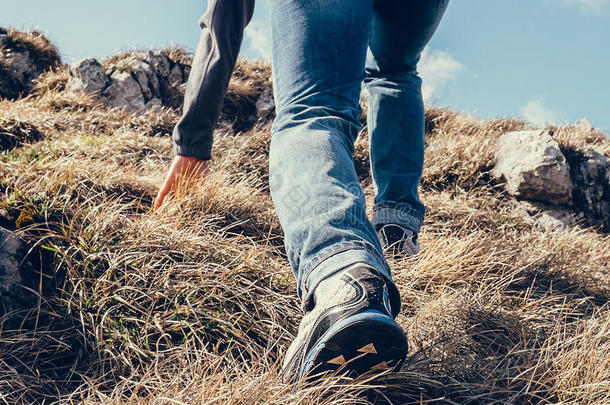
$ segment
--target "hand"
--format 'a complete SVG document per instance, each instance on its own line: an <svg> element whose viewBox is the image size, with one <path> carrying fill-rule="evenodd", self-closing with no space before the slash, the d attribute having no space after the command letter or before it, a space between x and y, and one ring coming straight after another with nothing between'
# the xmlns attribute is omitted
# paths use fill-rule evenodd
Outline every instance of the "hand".
<svg viewBox="0 0 610 405"><path fill-rule="evenodd" d="M188 186L188 185L192 184L192 180L205 177L209 172L209 170L207 162L194 157L189 157L176 155L173 160L170 168L164 183L161 187L155 200L153 207L153 211L155 211L166 202L166 201L175 190L179 180Z"/></svg>

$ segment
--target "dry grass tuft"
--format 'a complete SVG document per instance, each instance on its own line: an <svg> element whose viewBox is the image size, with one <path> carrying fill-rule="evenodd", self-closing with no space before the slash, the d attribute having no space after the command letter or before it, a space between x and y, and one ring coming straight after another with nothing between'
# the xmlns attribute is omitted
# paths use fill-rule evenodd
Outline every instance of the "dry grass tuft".
<svg viewBox="0 0 610 405"><path fill-rule="evenodd" d="M496 140L504 132L528 127L515 120L482 121L443 109L427 110L427 159L421 195L429 210L420 236L423 250L415 257L389 261L404 303L398 320L408 333L410 348L408 362L400 372L351 379L335 376L297 390L277 379L286 348L295 335L300 317L292 276L282 245L282 234L267 187L270 122L252 119L252 105L269 82L269 67L265 63L240 61L231 85L223 116L238 130L217 134L210 177L195 185L180 184L170 204L153 213L149 209L172 158L171 130L179 114L172 109L138 115L113 110L64 94L66 70L51 71L36 82L33 96L0 103L0 121L4 132L18 133L18 141L0 154L0 224L18 232L40 258L40 270L32 289L38 293L38 305L0 318L0 404L381 404L508 404L609 404L610 312L610 236L577 225L564 232L547 233L528 221L488 176ZM592 143L607 152L610 143L596 134L568 127L554 129L561 147L582 150ZM372 195L366 138L356 143L356 164L370 204ZM45 136L27 138L34 129Z"/></svg>
<svg viewBox="0 0 610 405"><path fill-rule="evenodd" d="M67 85L69 78L69 66L62 66L45 72L40 76L34 80L31 95L36 96L43 96L52 93L58 93L64 91Z"/></svg>
<svg viewBox="0 0 610 405"><path fill-rule="evenodd" d="M489 173L495 162L494 153L496 142L500 135L510 131L526 129L526 125L522 122L510 119L501 119L488 122L443 109L428 110L426 117L427 137L425 158L427 163L423 174L422 187L438 190L451 186L455 186L463 188L471 188L489 183L490 179Z"/></svg>
<svg viewBox="0 0 610 405"><path fill-rule="evenodd" d="M57 49L43 34L37 31L23 32L11 29L0 29L0 34L6 35L6 39L0 49L0 97L4 97L14 99L29 92L31 88L30 80L34 79L37 75L48 70L61 66L61 58ZM28 56L32 66L28 66L29 70L25 77L18 77L11 68L9 61L15 53L21 53Z"/></svg>
<svg viewBox="0 0 610 405"><path fill-rule="evenodd" d="M41 140L43 137L42 133L33 125L27 122L19 121L12 119L0 119L0 150L10 150L23 144L29 143Z"/></svg>
<svg viewBox="0 0 610 405"><path fill-rule="evenodd" d="M265 61L245 61L239 60L236 65L233 76L229 84L222 108L221 120L231 122L234 132L244 132L253 128L256 121L256 101L264 89L271 86L271 67L269 63Z"/></svg>
<svg viewBox="0 0 610 405"><path fill-rule="evenodd" d="M57 49L41 32L35 31L26 32L9 29L5 31L9 41L3 46L7 50L20 52L27 51L37 67L42 71L46 71L50 68L59 66L61 63L61 58Z"/></svg>

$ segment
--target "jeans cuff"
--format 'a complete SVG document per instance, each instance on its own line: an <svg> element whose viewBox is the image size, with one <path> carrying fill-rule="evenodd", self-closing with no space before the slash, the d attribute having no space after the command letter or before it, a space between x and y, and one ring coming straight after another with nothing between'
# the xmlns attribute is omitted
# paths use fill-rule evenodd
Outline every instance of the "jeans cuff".
<svg viewBox="0 0 610 405"><path fill-rule="evenodd" d="M373 208L374 214L372 223L374 227L387 224L395 224L410 229L417 234L419 233L424 217L425 216L407 204L401 203L383 203L377 205Z"/></svg>
<svg viewBox="0 0 610 405"><path fill-rule="evenodd" d="M393 285L390 268L386 261L382 258L370 247L365 242L345 242L341 247L333 246L333 250L329 252L323 252L320 258L313 261L312 265L305 269L304 276L300 282L297 289L298 295L304 303L309 301L317 286L320 282L347 267L359 262L365 263L373 267L377 270Z"/></svg>

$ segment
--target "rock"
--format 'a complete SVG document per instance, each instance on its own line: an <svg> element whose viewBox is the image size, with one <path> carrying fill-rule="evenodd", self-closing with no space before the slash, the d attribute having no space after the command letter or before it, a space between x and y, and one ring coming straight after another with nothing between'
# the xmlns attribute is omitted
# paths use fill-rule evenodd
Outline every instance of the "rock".
<svg viewBox="0 0 610 405"><path fill-rule="evenodd" d="M70 77L67 86L67 90L74 92L85 92L100 93L108 84L108 79L105 70L97 60L93 58L88 58L74 63L70 68Z"/></svg>
<svg viewBox="0 0 610 405"><path fill-rule="evenodd" d="M554 206L539 202L525 201L518 201L517 206L518 210L522 213L524 220L542 228L548 231L558 231L563 230L576 223L576 219L571 210Z"/></svg>
<svg viewBox="0 0 610 405"><path fill-rule="evenodd" d="M528 217L537 225L549 230L564 229L576 223L597 228L605 232L610 232L610 159L600 147L588 146L583 148L565 147L565 151L559 151L558 145L546 132L528 131L507 134L501 138L497 152L498 163L493 171L494 175L506 180L506 188L509 193L521 199L519 211L525 210L524 217ZM585 122L581 128L586 129Z"/></svg>
<svg viewBox="0 0 610 405"><path fill-rule="evenodd" d="M568 210L545 210L538 215L534 217L537 224L544 229L548 231L559 231L567 229L571 225L575 224L575 219L572 213Z"/></svg>
<svg viewBox="0 0 610 405"><path fill-rule="evenodd" d="M145 108L145 100L140 86L130 73L125 71L115 71L110 78L112 83L105 89L104 94L108 99L108 104L113 107L122 108L132 111L137 111Z"/></svg>
<svg viewBox="0 0 610 405"><path fill-rule="evenodd" d="M3 316L13 311L24 308L30 308L36 305L37 299L36 294L31 289L26 286L27 282L28 274L32 274L33 265L28 256L28 247L16 234L4 228L0 227L0 316Z"/></svg>
<svg viewBox="0 0 610 405"><path fill-rule="evenodd" d="M492 172L495 177L506 182L505 187L508 193L519 198L543 201L557 205L571 205L572 184L570 177L570 169L565 157L561 151L558 144L548 131L534 131L520 131L508 133L500 137L496 153L497 162Z"/></svg>
<svg viewBox="0 0 610 405"><path fill-rule="evenodd" d="M171 85L176 86L182 84L184 81L183 73L179 65L174 65L170 72L169 76L168 77L168 81Z"/></svg>
<svg viewBox="0 0 610 405"><path fill-rule="evenodd" d="M146 56L145 61L149 63L154 71L162 77L169 77L170 73L171 64L169 59L165 53L161 51L149 51Z"/></svg>
<svg viewBox="0 0 610 405"><path fill-rule="evenodd" d="M145 108L148 110L157 110L161 108L162 108L163 105L161 99L157 98L153 98L146 103Z"/></svg>
<svg viewBox="0 0 610 405"><path fill-rule="evenodd" d="M152 92L152 98L161 98L161 87L157 74L151 71L151 75L148 77L148 81L149 87Z"/></svg>
<svg viewBox="0 0 610 405"><path fill-rule="evenodd" d="M124 61L125 65L128 67L132 74L136 79L141 88L145 100L150 100L156 97L159 97L159 85L158 80L150 65L142 60L133 57Z"/></svg>
<svg viewBox="0 0 610 405"><path fill-rule="evenodd" d="M59 54L53 45L41 34L37 32L31 32L27 34L35 41L25 41L21 39L18 32L12 30L0 29L0 97L14 99L27 94L32 89L33 81L45 71L52 67L58 66L61 62Z"/></svg>
<svg viewBox="0 0 610 405"><path fill-rule="evenodd" d="M275 106L272 87L268 87L263 90L256 103L257 117L260 119L266 119L271 116L275 109Z"/></svg>
<svg viewBox="0 0 610 405"><path fill-rule="evenodd" d="M571 168L571 180L574 185L573 197L573 201L575 209L583 213L588 220L588 224L595 226L603 226L606 230L610 230L610 159L604 155L603 150L591 146L582 151L570 151L566 156Z"/></svg>
<svg viewBox="0 0 610 405"><path fill-rule="evenodd" d="M42 72L37 66L35 62L30 56L30 52L25 49L17 49L19 50L10 49L10 38L5 35L3 40L4 46L0 48L0 98L16 99L21 95L27 94L31 88L33 79L39 76Z"/></svg>
<svg viewBox="0 0 610 405"><path fill-rule="evenodd" d="M138 111L144 109L156 109L165 104L172 105L176 102L175 88L182 86L190 69L187 65L172 62L163 51L151 51L128 54L104 68L96 59L89 59L79 62L71 67L68 91L86 91L96 93L101 103L111 107L123 108L130 111Z"/></svg>
<svg viewBox="0 0 610 405"><path fill-rule="evenodd" d="M16 80L24 84L29 82L41 74L43 72L37 68L30 56L30 52L26 50L23 50L19 52L11 52L3 57L3 64Z"/></svg>

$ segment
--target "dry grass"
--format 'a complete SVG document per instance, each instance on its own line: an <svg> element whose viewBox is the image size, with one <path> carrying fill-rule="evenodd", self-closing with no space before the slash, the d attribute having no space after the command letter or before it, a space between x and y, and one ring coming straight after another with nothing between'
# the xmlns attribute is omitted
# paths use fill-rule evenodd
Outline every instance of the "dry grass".
<svg viewBox="0 0 610 405"><path fill-rule="evenodd" d="M422 194L429 211L421 236L423 250L419 256L390 262L404 302L399 321L409 334L409 359L401 373L364 377L354 382L338 376L298 390L277 381L278 369L300 319L293 281L282 246L282 233L274 213L266 182L270 122L252 122L250 108L269 78L267 65L241 61L231 84L225 118L233 117L241 132L217 136L212 176L189 195L180 189L170 204L154 214L149 208L172 158L170 131L179 115L172 109L150 115L137 115L105 109L89 100L71 98L61 92L66 71L51 73L37 81L35 95L15 102L0 101L2 129L25 140L3 150L0 160L3 217L0 223L19 232L41 256L43 268L39 306L3 318L0 324L0 403L123 404L357 404L381 403L512 404L606 404L610 402L610 243L608 235L577 227L558 233L545 233L522 217L511 202L488 177L495 140L505 131L527 127L514 120L480 121L448 110L432 109L427 112L428 144ZM596 144L608 151L609 141L567 128L557 128L562 145ZM355 151L369 203L372 196L364 138ZM30 139L23 128L33 128L45 136Z"/></svg>
<svg viewBox="0 0 610 405"><path fill-rule="evenodd" d="M14 75L7 63L8 58L13 54L18 53L27 53L33 65L30 69L39 73L61 66L61 58L57 49L43 34L37 31L25 32L9 29L0 28L0 34L6 35L7 41L0 48L0 97L4 97L14 99L31 91L32 84L28 81L34 77L28 78L25 81L21 78Z"/></svg>
<svg viewBox="0 0 610 405"><path fill-rule="evenodd" d="M28 51L35 65L42 71L55 67L61 64L61 58L57 49L41 32L36 31L26 32L11 29L5 30L9 41L4 48L13 51Z"/></svg>
<svg viewBox="0 0 610 405"><path fill-rule="evenodd" d="M233 76L229 84L223 106L222 105L221 120L231 123L234 132L245 132L253 128L256 123L256 102L263 89L270 86L271 65L265 61L249 61L239 60L236 65Z"/></svg>

